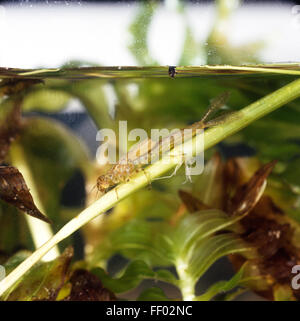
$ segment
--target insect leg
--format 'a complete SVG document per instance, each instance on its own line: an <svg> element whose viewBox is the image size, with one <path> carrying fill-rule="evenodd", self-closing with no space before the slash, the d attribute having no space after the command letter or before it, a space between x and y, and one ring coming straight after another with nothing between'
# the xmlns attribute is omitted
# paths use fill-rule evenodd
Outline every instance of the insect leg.
<svg viewBox="0 0 300 321"><path fill-rule="evenodd" d="M190 169L188 162L185 167L185 170L186 178L184 182L181 184L186 184L188 182L192 183L191 174L190 175L190 171L189 167Z"/></svg>
<svg viewBox="0 0 300 321"><path fill-rule="evenodd" d="M96 191L95 201L97 199L98 199L99 188L98 190L97 185L96 183L91 189L88 194L90 194L95 190L93 189L97 188Z"/></svg>
<svg viewBox="0 0 300 321"><path fill-rule="evenodd" d="M183 160L179 163L176 165L175 169L171 175L161 177L153 179L156 180L165 179L173 177L175 174L176 176L176 174L178 170L182 165L184 162L184 157L183 155Z"/></svg>

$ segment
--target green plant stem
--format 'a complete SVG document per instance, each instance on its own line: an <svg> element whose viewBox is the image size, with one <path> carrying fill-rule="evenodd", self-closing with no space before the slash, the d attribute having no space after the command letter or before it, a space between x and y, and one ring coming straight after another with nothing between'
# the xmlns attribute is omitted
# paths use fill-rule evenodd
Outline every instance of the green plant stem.
<svg viewBox="0 0 300 321"><path fill-rule="evenodd" d="M45 214L45 210L42 202L38 193L38 189L32 176L31 170L27 163L26 158L24 154L23 149L19 144L16 143L11 146L10 152L10 156L12 164L21 172L33 198L37 207ZM34 244L37 249L42 245L49 239L53 237L53 233L49 224L31 216L25 214L25 218L29 227ZM50 261L56 258L60 255L58 247L54 246L43 258L44 261Z"/></svg>
<svg viewBox="0 0 300 321"><path fill-rule="evenodd" d="M92 67L72 68L50 69L14 69L0 68L0 79L20 77L26 79L65 79L69 80L76 79L80 80L84 79L103 78L101 79L140 78L169 78L168 70L168 66L126 66L114 67L107 66L103 67ZM269 74L278 75L289 75L300 76L300 70L299 63L286 63L284 64L266 64L244 65L240 66L234 65L212 65L190 66L179 66L175 68L177 72L176 77L215 76L221 77L231 75L265 75Z"/></svg>
<svg viewBox="0 0 300 321"><path fill-rule="evenodd" d="M195 283L193 278L186 272L188 267L187 268L186 262L180 260L176 262L175 266L179 277L179 281L178 285L180 289L182 295L183 301L193 301L195 298Z"/></svg>
<svg viewBox="0 0 300 321"><path fill-rule="evenodd" d="M161 176L168 171L174 168L177 164L182 162L182 155L180 146L171 151L177 157L171 157L171 161L165 163L165 157L169 158L169 154L152 165L147 167L147 176L143 171L133 176L128 183L121 184L104 195L61 228L55 235L38 249L15 269L4 279L0 283L0 296L7 290L20 278L52 248L61 241L73 233L95 217L111 208L117 203L148 184L150 176L152 180ZM204 149L208 149L224 139L240 130L256 120L297 98L300 97L300 78L257 101L241 110L236 112L234 116L230 117L221 124L204 132L204 140L205 144ZM187 148L193 149L195 138L185 143Z"/></svg>

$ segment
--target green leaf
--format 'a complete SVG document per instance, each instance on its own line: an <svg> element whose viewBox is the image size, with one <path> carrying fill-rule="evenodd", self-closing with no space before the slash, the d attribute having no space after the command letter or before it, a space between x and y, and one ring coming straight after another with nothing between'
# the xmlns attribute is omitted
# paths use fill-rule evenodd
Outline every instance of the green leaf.
<svg viewBox="0 0 300 321"><path fill-rule="evenodd" d="M228 234L230 233L213 236L195 243L192 254L188 253L189 255L181 260L187 263L187 269L186 273L190 275L195 282L205 273L210 266L220 258L227 255L237 253L248 252L252 249L240 239L233 234Z"/></svg>
<svg viewBox="0 0 300 321"><path fill-rule="evenodd" d="M237 297L246 292L247 292L247 289L245 288L239 288L230 293L226 294L224 298L222 299L225 301L232 301L236 299Z"/></svg>
<svg viewBox="0 0 300 321"><path fill-rule="evenodd" d="M125 270L119 278L113 278L108 275L102 268L94 268L91 272L99 277L103 285L115 293L123 293L137 287L142 280L149 279L159 280L172 283L176 283L176 279L174 275L170 272L166 270L161 270L154 272L145 262L138 260L140 261L133 261L129 264Z"/></svg>
<svg viewBox="0 0 300 321"><path fill-rule="evenodd" d="M164 269L160 269L155 271L156 277L155 279L158 280L166 282L172 284L176 286L178 286L178 280L171 271Z"/></svg>
<svg viewBox="0 0 300 321"><path fill-rule="evenodd" d="M195 244L215 233L218 231L226 229L232 229L232 225L238 221L240 217L229 218L227 214L219 210L204 210L185 217L179 224L176 231L174 233L174 238L175 246L177 246L176 252L180 255L179 253L183 253L183 255L187 255L192 256L191 250L193 251Z"/></svg>
<svg viewBox="0 0 300 321"><path fill-rule="evenodd" d="M167 297L162 289L157 287L152 287L142 292L138 298L137 301L170 301L169 297L168 299Z"/></svg>
<svg viewBox="0 0 300 321"><path fill-rule="evenodd" d="M170 266L172 263L172 249L165 234L167 229L168 229L166 224L162 222L151 222L140 219L135 219L113 233L111 240L112 247L129 258L142 260L151 266L155 265L160 266Z"/></svg>
<svg viewBox="0 0 300 321"><path fill-rule="evenodd" d="M144 279L149 278L155 278L155 273L151 270L147 264L142 261L132 261L128 266L122 275L118 278L113 278L108 275L102 268L96 268L91 271L94 274L98 276L104 286L109 289L115 293L122 293L130 290L138 286L140 282Z"/></svg>
<svg viewBox="0 0 300 321"><path fill-rule="evenodd" d="M230 291L240 285L241 282L243 277L244 269L242 268L228 281L220 281L214 284L203 294L197 297L195 300L200 301L208 301L210 300L218 294L223 292L227 292Z"/></svg>
<svg viewBox="0 0 300 321"><path fill-rule="evenodd" d="M55 300L59 291L64 284L73 252L72 248L67 248L60 257L53 261L44 263L40 263L23 276L14 287L10 289L8 293L5 294L5 299L8 301L49 300ZM26 258L26 253L22 252L8 262L6 266L10 268L17 262Z"/></svg>

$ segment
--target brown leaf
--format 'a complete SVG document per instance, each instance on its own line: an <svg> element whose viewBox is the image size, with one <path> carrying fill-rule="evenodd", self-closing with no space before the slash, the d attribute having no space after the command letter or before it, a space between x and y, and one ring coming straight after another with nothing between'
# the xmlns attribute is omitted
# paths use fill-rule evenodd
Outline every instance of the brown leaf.
<svg viewBox="0 0 300 321"><path fill-rule="evenodd" d="M0 166L0 199L16 207L22 211L34 217L44 221L48 223L51 223L50 219L40 212L35 205L32 197L22 175L18 170L18 169L12 166Z"/></svg>
<svg viewBox="0 0 300 321"><path fill-rule="evenodd" d="M5 120L5 121L2 125L1 123L0 132L0 164L4 161L7 154L10 146L11 144L16 138L19 134L22 128L21 113L21 99L17 99L14 104L14 107Z"/></svg>
<svg viewBox="0 0 300 321"><path fill-rule="evenodd" d="M252 213L248 216L241 222L246 231L242 236L245 240L253 245L257 248L258 252L264 259L268 259L274 255L284 244L287 239L288 239L288 235L292 233L291 227L287 224L280 224L274 220L261 217L254 214L256 213Z"/></svg>
<svg viewBox="0 0 300 321"><path fill-rule="evenodd" d="M227 211L233 215L244 215L250 212L255 206L260 199L265 189L266 185L266 179L269 175L274 167L277 161L273 161L267 164L266 164L259 169L255 173L249 181L245 184L237 188L236 192L233 198L230 200Z"/></svg>
<svg viewBox="0 0 300 321"><path fill-rule="evenodd" d="M93 274L86 270L82 269L77 269L79 270L75 270L70 280L72 287L70 295L63 301L115 301L117 300L115 296L112 292L105 288L103 286L99 278Z"/></svg>
<svg viewBox="0 0 300 321"><path fill-rule="evenodd" d="M268 282L269 291L259 294L269 299L273 300L273 291L272 287L281 284L290 285L293 275L291 272L291 267L300 263L300 250L293 244L294 230L290 224L288 219L286 220L283 212L277 207L269 196L264 195L257 204L250 214L245 217L240 221L244 231L241 237L257 249L258 257L252 262L252 266L258 267L259 272ZM300 290L294 290L294 295L300 299ZM231 258L236 268L236 256Z"/></svg>
<svg viewBox="0 0 300 321"><path fill-rule="evenodd" d="M187 192L188 191L179 190L178 193L180 198L186 207L189 212L192 213L203 210L209 209L212 208L206 205L200 200L192 195L191 193Z"/></svg>

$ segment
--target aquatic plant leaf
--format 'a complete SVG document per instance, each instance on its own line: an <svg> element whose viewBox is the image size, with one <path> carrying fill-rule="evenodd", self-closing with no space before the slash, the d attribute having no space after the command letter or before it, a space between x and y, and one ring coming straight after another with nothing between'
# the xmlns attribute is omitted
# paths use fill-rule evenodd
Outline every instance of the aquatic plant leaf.
<svg viewBox="0 0 300 321"><path fill-rule="evenodd" d="M70 279L70 283L72 284L71 292L69 296L62 301L116 301L116 297L112 292L105 288L103 286L99 278L94 274L86 270L82 269L76 269L73 273Z"/></svg>
<svg viewBox="0 0 300 321"><path fill-rule="evenodd" d="M205 293L197 297L196 298L197 301L208 301L210 300L218 294L221 293L227 292L232 290L240 285L242 281L244 270L242 267L230 280L226 281L220 281L212 285L209 289L205 291Z"/></svg>
<svg viewBox="0 0 300 321"><path fill-rule="evenodd" d="M229 254L246 252L251 253L251 249L249 245L244 242L234 234L228 233L217 235L213 235L219 231L234 230L234 225L240 218L237 217L231 218L223 212L214 210L197 211L192 215L188 215L182 218L176 226L166 225L164 229L157 230L155 222L147 222L140 220L136 220L128 223L122 228L116 231L111 241L113 248L130 258L138 258L153 265L173 265L178 269L182 269L181 265L185 265L185 272L195 284L198 280L213 263L221 257ZM146 264L142 263L136 266L141 269L139 274L132 277L128 283L133 287L137 286L140 281L139 277L144 278L152 278L171 283L178 286L178 280L167 273L167 278L163 273L167 270L161 270L154 273L148 270L143 270ZM106 275L103 270L97 269L100 273L100 277L105 285L116 292L129 290L128 286L125 282L125 288L120 289L122 284L118 285L118 281L125 281L126 272L118 279L112 279ZM110 283L105 283L108 279Z"/></svg>
<svg viewBox="0 0 300 321"><path fill-rule="evenodd" d="M73 250L71 246L65 249L62 255L53 261L40 263L34 267L18 281L18 283L9 290L9 292L4 295L7 301L47 300L51 301L55 300L60 290L68 278L70 263L73 256ZM11 259L9 264L12 265Z"/></svg>
<svg viewBox="0 0 300 321"><path fill-rule="evenodd" d="M187 215L181 220L176 228L172 233L172 238L174 243L173 247L177 257L183 257L181 256L189 257L193 256L193 253L195 249L195 245L211 236L215 233L222 231L232 231L236 229L235 224L241 217L229 218L227 214L219 210L210 209L210 210L199 211L193 215Z"/></svg>
<svg viewBox="0 0 300 321"><path fill-rule="evenodd" d="M33 199L22 175L18 170L18 169L12 166L0 166L0 199L16 207L27 214L44 221L48 223L52 223L50 219L40 212L34 203Z"/></svg>
<svg viewBox="0 0 300 321"><path fill-rule="evenodd" d="M22 129L21 110L21 106L22 100L20 99L16 99L13 103L13 108L2 122L0 129L0 164L5 160L11 144L17 137L20 133Z"/></svg>
<svg viewBox="0 0 300 321"><path fill-rule="evenodd" d="M102 268L96 268L90 271L98 276L104 286L110 290L115 293L122 293L130 290L137 287L143 280L147 279L151 279L164 281L169 283L176 284L177 280L173 274L167 270L160 270L154 272L145 262L140 260L131 261L121 276L117 278L113 278L108 275Z"/></svg>
<svg viewBox="0 0 300 321"><path fill-rule="evenodd" d="M273 161L267 164L266 164L256 171L249 181L245 184L240 187L238 187L233 198L231 199L228 207L227 208L228 213L235 215L245 215L251 211L260 199L265 189L266 185L266 179L269 175L276 164L276 161Z"/></svg>
<svg viewBox="0 0 300 321"><path fill-rule="evenodd" d="M234 300L239 296L248 291L248 289L246 288L238 288L236 289L231 292L227 294L226 293L224 297L223 295L223 300L226 301L232 301Z"/></svg>
<svg viewBox="0 0 300 321"><path fill-rule="evenodd" d="M192 255L188 255L183 257L183 261L187 262L187 272L194 280L198 280L207 270L212 264L220 258L227 255L235 253L251 253L252 250L250 246L244 242L238 237L231 233L226 234L222 234L210 237L205 239L198 242L194 245Z"/></svg>
<svg viewBox="0 0 300 321"><path fill-rule="evenodd" d="M198 211L192 215L187 215L182 218L176 226L154 222L141 220L133 220L114 232L110 240L112 248L129 258L142 260L152 266L175 266L177 270L181 268L179 262L184 262L186 272L195 284L201 276L217 259L230 253L251 251L250 247L235 235L227 233L214 236L215 232L235 230L235 224L241 217L235 217L231 218L221 211L217 210ZM162 279L175 285L178 285L178 281L168 275L156 274L155 278ZM163 273L162 270L158 273Z"/></svg>
<svg viewBox="0 0 300 321"><path fill-rule="evenodd" d="M173 255L172 244L169 243L168 232L169 226L163 222L153 222L140 219L134 219L112 233L110 240L112 248L121 253L125 256L133 259L145 261L149 266L170 266L173 261Z"/></svg>
<svg viewBox="0 0 300 321"><path fill-rule="evenodd" d="M166 295L162 289L157 287L152 287L145 290L141 293L137 299L137 301L171 301Z"/></svg>
<svg viewBox="0 0 300 321"><path fill-rule="evenodd" d="M134 288L137 287L142 280L148 278L154 278L155 274L149 267L145 262L138 260L140 261L134 261L130 263L122 275L118 278L113 278L108 275L104 270L105 269L97 268L90 271L99 277L104 286L108 288L115 293L122 293Z"/></svg>

